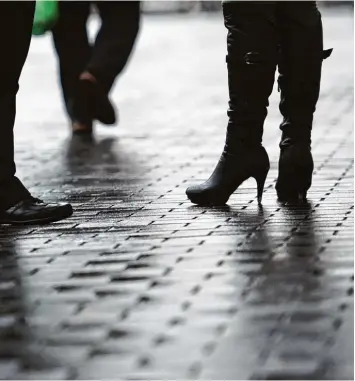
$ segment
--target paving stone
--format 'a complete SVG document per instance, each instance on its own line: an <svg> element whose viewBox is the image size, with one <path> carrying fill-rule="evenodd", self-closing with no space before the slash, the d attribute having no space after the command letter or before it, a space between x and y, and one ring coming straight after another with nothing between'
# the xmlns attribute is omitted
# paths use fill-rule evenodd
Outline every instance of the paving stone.
<svg viewBox="0 0 355 381"><path fill-rule="evenodd" d="M15 374L16 379L15 377L11 379L32 380L50 380L69 379L71 373L70 370L63 368L64 369L59 368L59 369L35 371L31 371L25 370L21 372Z"/></svg>
<svg viewBox="0 0 355 381"><path fill-rule="evenodd" d="M10 360L6 359L8 360L1 360L0 365L0 379L7 380L5 379L10 379L18 370L19 366L18 362L14 360Z"/></svg>
<svg viewBox="0 0 355 381"><path fill-rule="evenodd" d="M124 376L134 369L135 364L135 360L129 355L121 354L119 358L115 353L110 355L96 356L90 359L85 363L80 366L77 373L77 379L87 379L94 380L106 378L110 378L115 379L119 373L122 378L126 378Z"/></svg>
<svg viewBox="0 0 355 381"><path fill-rule="evenodd" d="M91 348L90 345L64 345L60 344L58 345L52 344L54 345L45 345L45 352L48 353L51 357L56 358L60 362L64 364L69 368L73 369L73 367L77 367L80 364L86 361L89 357ZM64 379L63 375L60 379Z"/></svg>

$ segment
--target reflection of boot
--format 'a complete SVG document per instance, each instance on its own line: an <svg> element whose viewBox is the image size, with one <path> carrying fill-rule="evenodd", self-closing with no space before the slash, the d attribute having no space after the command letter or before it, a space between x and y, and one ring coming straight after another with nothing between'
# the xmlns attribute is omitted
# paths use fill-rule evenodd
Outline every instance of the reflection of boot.
<svg viewBox="0 0 355 381"><path fill-rule="evenodd" d="M283 116L283 120L281 124L282 136L280 145L279 172L276 187L278 198L282 201L302 200L306 198L307 192L311 185L314 166L311 151L311 133L313 118L319 96L321 76L322 61L331 54L331 50L323 51L323 45L322 24L319 12L315 7L309 9L310 15L304 15L304 21L313 16L314 22L307 21L295 23L285 21L281 23L280 38L281 46L279 60L279 77L278 82L281 93L280 110Z"/></svg>
<svg viewBox="0 0 355 381"><path fill-rule="evenodd" d="M228 30L228 51L227 60L228 66L229 108L228 113L229 119L224 150L215 170L207 181L200 185L189 187L186 192L189 199L197 204L222 205L226 203L233 192L246 180L251 177L256 178L258 191L258 201L261 201L264 184L270 166L268 156L262 144L263 124L267 114L268 98L272 91L277 58L277 43L274 25L268 21L272 14L273 8L267 5L245 2L223 4L225 24Z"/></svg>

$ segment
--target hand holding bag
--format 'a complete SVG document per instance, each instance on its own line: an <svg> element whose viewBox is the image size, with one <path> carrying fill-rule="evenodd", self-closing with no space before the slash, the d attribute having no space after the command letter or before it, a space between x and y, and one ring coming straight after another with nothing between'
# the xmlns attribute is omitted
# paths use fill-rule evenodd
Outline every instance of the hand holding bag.
<svg viewBox="0 0 355 381"><path fill-rule="evenodd" d="M32 35L39 36L43 35L53 27L57 21L59 16L59 9L57 0L37 0L36 5L33 26L32 31Z"/></svg>

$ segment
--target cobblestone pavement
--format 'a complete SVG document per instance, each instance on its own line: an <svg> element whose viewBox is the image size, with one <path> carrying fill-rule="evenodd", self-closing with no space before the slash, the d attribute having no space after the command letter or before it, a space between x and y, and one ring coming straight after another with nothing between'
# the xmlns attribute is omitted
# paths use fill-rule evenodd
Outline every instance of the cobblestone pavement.
<svg viewBox="0 0 355 381"><path fill-rule="evenodd" d="M0 379L207 379L353 379L353 20L348 13L325 11L324 16L325 48L334 47L333 55L324 64L322 91L315 121L313 144L315 163L314 185L309 193L310 203L302 208L277 204L274 186L277 175L279 130L278 93L274 91L265 130L265 142L272 164L265 190L263 208L257 208L255 184L249 179L232 197L227 207L211 209L193 206L186 200L185 187L207 178L222 149L226 122L227 86L225 60L225 32L220 15L147 16L130 66L117 84L113 96L120 108L120 125L114 128L98 127L93 140L71 139L56 84L55 63L49 37L35 39L21 80L16 131L16 151L19 174L35 194L46 199L65 199L73 203L75 211L73 218L47 226L22 228L1 227L0 286Z"/></svg>

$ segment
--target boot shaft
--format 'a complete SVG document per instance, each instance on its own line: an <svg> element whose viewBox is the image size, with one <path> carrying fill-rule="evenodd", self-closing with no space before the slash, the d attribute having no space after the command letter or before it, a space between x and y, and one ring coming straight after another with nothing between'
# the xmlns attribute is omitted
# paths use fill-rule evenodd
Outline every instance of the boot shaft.
<svg viewBox="0 0 355 381"><path fill-rule="evenodd" d="M280 127L286 136L299 137L306 140L310 140L313 118L319 96L322 64L323 59L330 55L331 50L323 52L323 37L321 16L314 1L301 2L250 2L236 1L223 4L224 22L228 31L227 42L227 63L228 73L229 99L227 138L242 141L246 141L250 144L261 144L262 138L264 121L267 115L268 100L273 88L276 64L279 68L279 77L278 82L281 93L280 111L284 118Z"/></svg>
<svg viewBox="0 0 355 381"><path fill-rule="evenodd" d="M283 121L280 126L284 136L299 140L310 141L313 119L320 92L322 61L329 56L332 50L323 51L323 34L321 17L315 2L290 2L287 6L281 2L278 8L278 15L279 21L278 25L280 38L279 43L278 69L279 73L278 86L280 93L280 111L283 116Z"/></svg>
<svg viewBox="0 0 355 381"><path fill-rule="evenodd" d="M262 140L264 121L267 115L268 99L272 91L275 78L275 73L277 61L277 32L274 26L270 21L274 16L274 5L250 2L223 3L224 22L228 31L227 42L227 49L228 53L226 58L228 73L229 101L229 108L227 112L229 119L227 130L227 138L252 144L260 144Z"/></svg>

